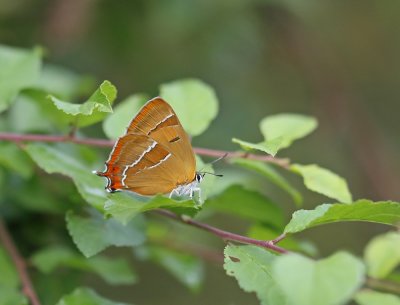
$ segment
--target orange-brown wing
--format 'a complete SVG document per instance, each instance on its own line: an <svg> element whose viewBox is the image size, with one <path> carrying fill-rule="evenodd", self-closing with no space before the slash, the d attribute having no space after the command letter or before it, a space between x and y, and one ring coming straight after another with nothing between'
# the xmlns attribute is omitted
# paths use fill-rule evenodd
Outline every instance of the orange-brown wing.
<svg viewBox="0 0 400 305"><path fill-rule="evenodd" d="M156 141L144 135L133 134L129 134L120 138L115 145L111 153L109 158L106 162L106 170L103 172L97 172L97 175L102 176L107 178L108 182L106 189L110 191L120 190L126 188L124 176L128 168L138 171L146 167L154 165L169 154L161 145L157 145Z"/></svg>
<svg viewBox="0 0 400 305"><path fill-rule="evenodd" d="M156 141L160 146L169 153L157 163L150 166L142 166L141 163L149 163L147 159L151 157L148 153L145 155L141 162L137 164L141 168L138 172L135 168L128 168L124 182L127 188L142 195L153 195L159 193L169 193L179 185L190 183L195 179L195 169L196 165L194 155L188 137L181 126L170 126L161 128L152 134L152 139Z"/></svg>
<svg viewBox="0 0 400 305"><path fill-rule="evenodd" d="M177 181L177 185L181 184L185 184L191 182L195 177L196 165L195 156L188 136L180 124L179 125L163 127L155 131L151 134L151 138L162 144L165 148L167 150L173 154L173 156L177 158L179 162L179 166L176 168L170 168L170 170L176 172Z"/></svg>
<svg viewBox="0 0 400 305"><path fill-rule="evenodd" d="M112 191L123 189L127 189L143 195L151 195L170 192L178 185L188 183L194 180L196 165L194 155L189 139L171 106L161 98L154 98L143 107L127 128L127 134L118 140L106 164L106 172L96 174L107 177L108 181L106 189Z"/></svg>
<svg viewBox="0 0 400 305"><path fill-rule="evenodd" d="M164 148L172 154L174 158L178 158L180 162L177 164L171 160L167 161L163 166L167 166L171 171L175 173L175 179L176 185L188 183L194 180L195 174L196 164L193 150L188 136L184 130L179 120L171 106L160 97L156 97L145 104L136 117L132 121L127 129L127 133L142 133L148 136L164 146Z"/></svg>
<svg viewBox="0 0 400 305"><path fill-rule="evenodd" d="M169 104L159 97L156 97L145 104L136 116L131 122L127 129L127 133L141 133L150 136L154 132L163 127L169 126L180 125L179 121L175 113L172 108Z"/></svg>

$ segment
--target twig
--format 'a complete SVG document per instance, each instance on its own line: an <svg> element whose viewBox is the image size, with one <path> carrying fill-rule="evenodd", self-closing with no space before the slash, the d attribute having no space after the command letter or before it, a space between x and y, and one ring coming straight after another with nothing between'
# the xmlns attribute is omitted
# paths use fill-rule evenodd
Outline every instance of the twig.
<svg viewBox="0 0 400 305"><path fill-rule="evenodd" d="M30 301L31 305L40 305L40 302L33 287L32 283L30 279L27 271L26 264L24 260L18 251L6 226L0 218L0 239L13 261L15 265L20 278L22 283L22 291Z"/></svg>
<svg viewBox="0 0 400 305"><path fill-rule="evenodd" d="M115 143L109 140L92 138L78 138L72 135L63 136L31 134L0 133L0 140L5 140L20 143L25 141L44 142L68 142L78 144L101 147L112 147ZM272 163L284 168L289 168L289 159L283 158L276 158L271 156L246 153L234 151L227 151L202 148L194 148L195 153L205 156L214 157L221 157L226 155L226 158L243 158L261 161L263 162Z"/></svg>
<svg viewBox="0 0 400 305"><path fill-rule="evenodd" d="M382 290L393 293L400 294L400 285L399 285L394 282L393 282L386 280L376 279L372 278L368 278L367 281L367 286L368 286L375 289Z"/></svg>
<svg viewBox="0 0 400 305"><path fill-rule="evenodd" d="M209 232L225 240L238 242L244 244L249 244L258 246L272 250L276 252L284 254L288 253L287 250L276 245L274 240L268 241L255 239L240 235L217 228L207 224L196 221L190 218L186 218L180 217L173 213L169 211L161 209L154 211L161 215L183 223L189 225L196 227ZM281 234L278 241L282 240L283 238Z"/></svg>

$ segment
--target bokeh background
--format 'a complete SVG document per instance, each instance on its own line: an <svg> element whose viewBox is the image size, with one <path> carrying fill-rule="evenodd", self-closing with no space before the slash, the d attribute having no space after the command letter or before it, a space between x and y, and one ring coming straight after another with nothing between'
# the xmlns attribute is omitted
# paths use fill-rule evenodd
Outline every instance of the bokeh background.
<svg viewBox="0 0 400 305"><path fill-rule="evenodd" d="M320 126L312 135L281 152L280 156L303 164L316 163L345 177L355 198L384 199L400 200L400 100L400 35L400 1L346 0L284 0L280 1L266 0L174 0L166 1L146 0L124 1L76 0L24 0L14 1L0 0L0 43L20 47L43 46L47 62L63 66L82 74L94 75L97 80L109 79L118 87L120 100L133 93L145 92L153 96L157 95L159 83L187 77L200 78L215 88L220 102L219 116L205 133L193 140L195 146L232 150L238 147L231 142L232 136L258 143L262 139L257 123L265 116L282 112L293 112L317 116ZM143 266L141 283L134 287L112 288L98 284L98 291L108 296L116 296L129 301L131 297L138 304L158 304L167 299L173 300L174 304L257 304L255 298L240 292L235 281L225 276L222 268L210 265L205 286L196 297L154 266ZM378 225L343 224L323 227L303 235L318 244L323 256L338 248L347 248L359 255L370 237L385 229ZM305 207L313 207L325 199L306 192Z"/></svg>

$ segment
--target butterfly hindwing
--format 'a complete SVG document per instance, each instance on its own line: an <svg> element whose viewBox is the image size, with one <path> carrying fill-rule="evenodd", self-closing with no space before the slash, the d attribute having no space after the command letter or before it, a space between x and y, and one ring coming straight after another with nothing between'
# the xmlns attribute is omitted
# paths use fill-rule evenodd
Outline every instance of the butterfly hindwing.
<svg viewBox="0 0 400 305"><path fill-rule="evenodd" d="M192 182L195 176L195 169L196 165L193 151L189 139L171 106L159 97L149 101L139 112L127 128L127 133L117 141L106 164L106 171L97 174L108 178L107 190L111 191L123 189L133 191L143 195L151 195L170 192L178 186Z"/></svg>

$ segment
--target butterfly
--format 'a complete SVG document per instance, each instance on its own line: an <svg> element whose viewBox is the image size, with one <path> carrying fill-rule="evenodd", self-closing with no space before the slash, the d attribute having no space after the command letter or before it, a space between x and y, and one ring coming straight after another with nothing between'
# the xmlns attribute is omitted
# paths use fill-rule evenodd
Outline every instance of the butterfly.
<svg viewBox="0 0 400 305"><path fill-rule="evenodd" d="M126 134L119 138L113 148L108 159L105 164L105 172L94 172L99 176L107 178L106 191L113 192L124 190L132 191L138 194L149 196L159 194L167 194L181 196L188 196L192 198L196 191L200 198L200 191L199 185L204 177L205 173L196 172L196 161L189 137L184 130L176 114L170 105L160 97L156 97L147 102L133 119L127 128Z"/></svg>

